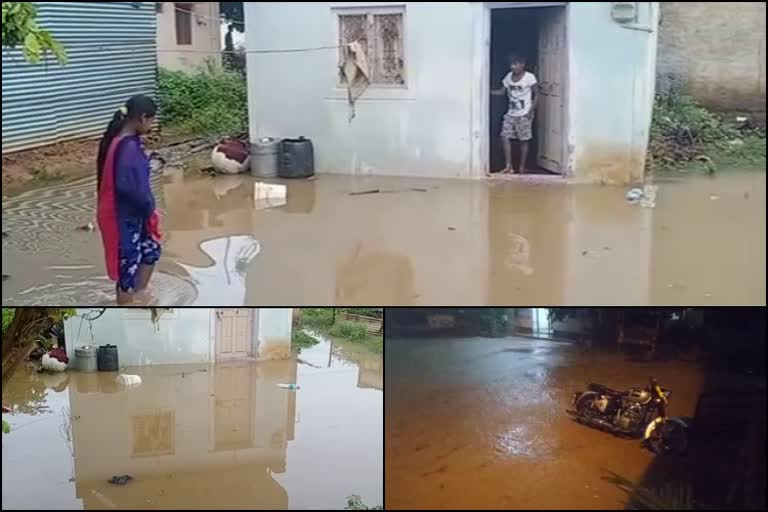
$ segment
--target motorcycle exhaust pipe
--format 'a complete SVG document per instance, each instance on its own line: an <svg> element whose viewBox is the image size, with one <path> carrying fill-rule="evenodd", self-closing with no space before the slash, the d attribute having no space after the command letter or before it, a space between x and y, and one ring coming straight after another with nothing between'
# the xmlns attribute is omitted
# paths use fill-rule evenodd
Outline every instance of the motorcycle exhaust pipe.
<svg viewBox="0 0 768 512"><path fill-rule="evenodd" d="M613 430L617 428L607 421L596 418L590 418L579 416L579 420L593 425L601 426L608 429Z"/></svg>

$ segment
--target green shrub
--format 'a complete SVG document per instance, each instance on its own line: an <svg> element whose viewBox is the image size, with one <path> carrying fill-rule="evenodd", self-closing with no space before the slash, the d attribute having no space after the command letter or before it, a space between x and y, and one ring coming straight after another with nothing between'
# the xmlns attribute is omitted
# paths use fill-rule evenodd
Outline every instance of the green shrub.
<svg viewBox="0 0 768 512"><path fill-rule="evenodd" d="M247 92L246 81L242 74L217 68L197 70L191 73L160 69L159 74L158 96L161 119L164 125L171 125L180 131L213 137L228 136L237 136L247 132L248 123Z"/></svg>
<svg viewBox="0 0 768 512"><path fill-rule="evenodd" d="M360 496L356 495L352 495L347 498L347 503L346 510L383 510L383 506L374 507L370 507L365 504Z"/></svg>
<svg viewBox="0 0 768 512"><path fill-rule="evenodd" d="M318 326L330 326L333 322L333 308L302 308L301 313L301 320L302 324Z"/></svg>
<svg viewBox="0 0 768 512"><path fill-rule="evenodd" d="M302 349L311 347L320 342L318 339L301 329L297 329L293 331L292 340L292 349L300 352Z"/></svg>
<svg viewBox="0 0 768 512"><path fill-rule="evenodd" d="M11 428L9 423L4 420L2 420L2 431L4 434L8 434L11 432Z"/></svg>
<svg viewBox="0 0 768 512"><path fill-rule="evenodd" d="M368 331L364 325L353 322L345 321L339 321L329 331L331 335L349 339L353 341L360 341L366 339L368 335Z"/></svg>

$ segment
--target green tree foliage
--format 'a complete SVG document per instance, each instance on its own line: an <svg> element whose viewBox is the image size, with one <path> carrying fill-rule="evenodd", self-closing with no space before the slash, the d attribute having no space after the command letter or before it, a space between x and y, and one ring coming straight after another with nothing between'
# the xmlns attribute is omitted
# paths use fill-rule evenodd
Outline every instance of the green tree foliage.
<svg viewBox="0 0 768 512"><path fill-rule="evenodd" d="M15 312L15 308L2 308L2 332L4 335L14 317Z"/></svg>
<svg viewBox="0 0 768 512"><path fill-rule="evenodd" d="M54 38L50 32L40 27L37 21L37 9L33 2L2 2L2 47L9 49L14 49L20 47L26 60L33 64L37 64L46 52L51 52L62 66L67 63L67 55L63 46Z"/></svg>

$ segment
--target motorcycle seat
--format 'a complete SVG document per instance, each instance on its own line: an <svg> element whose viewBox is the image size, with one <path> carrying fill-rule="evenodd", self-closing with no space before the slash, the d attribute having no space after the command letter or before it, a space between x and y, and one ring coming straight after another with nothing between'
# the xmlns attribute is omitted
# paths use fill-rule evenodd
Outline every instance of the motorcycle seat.
<svg viewBox="0 0 768 512"><path fill-rule="evenodd" d="M615 390L607 387L603 385L595 383L591 383L587 386L588 390L607 395L618 396L623 395L625 392Z"/></svg>

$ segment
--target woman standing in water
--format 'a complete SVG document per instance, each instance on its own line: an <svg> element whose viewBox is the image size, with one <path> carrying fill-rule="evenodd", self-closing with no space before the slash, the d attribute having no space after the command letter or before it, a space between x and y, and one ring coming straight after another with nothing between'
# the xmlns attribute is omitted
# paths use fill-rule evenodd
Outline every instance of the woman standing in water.
<svg viewBox="0 0 768 512"><path fill-rule="evenodd" d="M157 110L155 102L149 97L141 95L132 98L115 113L100 142L97 164L98 175L97 218L103 241L108 275L116 283L117 303L124 304L132 302L135 294L146 288L161 253L159 219L150 185L150 167L149 160L144 151L141 136L149 132Z"/></svg>

